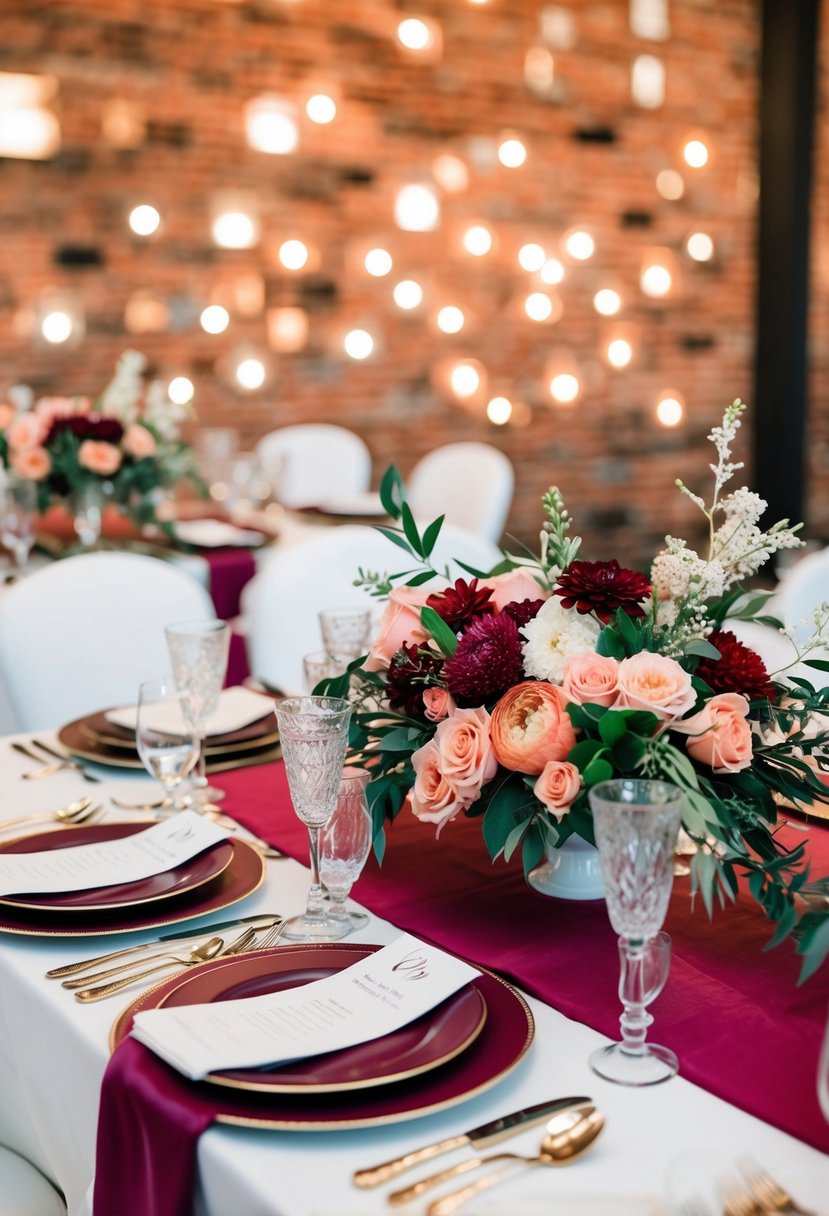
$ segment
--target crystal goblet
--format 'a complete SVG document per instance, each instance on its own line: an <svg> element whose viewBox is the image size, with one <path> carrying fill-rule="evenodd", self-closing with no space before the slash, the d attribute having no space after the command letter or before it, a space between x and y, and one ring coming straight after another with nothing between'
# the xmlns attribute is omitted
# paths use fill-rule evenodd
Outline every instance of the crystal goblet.
<svg viewBox="0 0 829 1216"><path fill-rule="evenodd" d="M13 571L10 579L24 574L35 539L37 508L37 484L31 480L7 476L0 484L0 540L11 556Z"/></svg>
<svg viewBox="0 0 829 1216"><path fill-rule="evenodd" d="M140 684L137 709L136 744L139 755L146 769L164 787L164 798L159 809L179 810L186 809L187 801L179 796L179 789L184 779L188 777L198 762L199 742L194 727L194 717L191 693L178 690L171 678L154 678Z"/></svg>
<svg viewBox="0 0 829 1216"><path fill-rule="evenodd" d="M209 716L216 711L227 667L230 638L230 627L223 621L216 619L176 622L166 627L165 634L171 659L176 687L191 694L191 704L199 747L198 762L193 780L192 801L201 806L224 798L224 791L210 785L206 775L206 727Z"/></svg>
<svg viewBox="0 0 829 1216"><path fill-rule="evenodd" d="M365 792L370 775L364 770L348 767L344 770L334 812L322 831L319 856L321 881L329 897L328 914L331 920L343 924L346 933L361 927L369 920L366 914L351 911L346 908L346 900L354 883L361 873L371 848L373 828Z"/></svg>
<svg viewBox="0 0 829 1216"><path fill-rule="evenodd" d="M637 1086L654 1084L672 1077L678 1070L677 1056L669 1049L646 1041L647 1029L654 1019L645 1008L658 995L667 979L671 940L659 932L664 921L673 881L674 852L680 824L683 795L677 787L662 781L624 778L600 783L589 791L595 834L604 879L609 919L618 936L621 964L619 994L624 1008L620 1020L622 1041L597 1050L590 1057L590 1065L598 1075L621 1084Z"/></svg>
<svg viewBox="0 0 829 1216"><path fill-rule="evenodd" d="M368 649L371 629L371 610L367 608L345 607L336 607L319 611L319 619L324 649L330 656L343 656L350 660L365 654Z"/></svg>
<svg viewBox="0 0 829 1216"><path fill-rule="evenodd" d="M303 669L305 689L308 694L313 694L317 686L322 680L334 678L343 674L351 661L351 657L344 655L332 655L325 651L314 651L303 656Z"/></svg>
<svg viewBox="0 0 829 1216"><path fill-rule="evenodd" d="M276 703L275 710L293 810L308 829L311 881L305 913L286 922L282 936L287 940L307 942L338 940L349 931L349 926L331 919L323 900L319 867L321 832L331 817L337 804L348 740L351 705L341 698L322 696L293 697Z"/></svg>

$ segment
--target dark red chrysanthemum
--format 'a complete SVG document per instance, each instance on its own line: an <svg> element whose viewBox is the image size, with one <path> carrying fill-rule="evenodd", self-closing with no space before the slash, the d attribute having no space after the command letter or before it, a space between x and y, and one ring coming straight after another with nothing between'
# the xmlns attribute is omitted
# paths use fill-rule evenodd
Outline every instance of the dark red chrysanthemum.
<svg viewBox="0 0 829 1216"><path fill-rule="evenodd" d="M579 613L586 614L592 612L604 623L608 622L616 611L621 608L630 616L639 617L644 614L640 602L651 593L651 585L643 574L623 567L615 560L607 562L592 562L576 560L560 575L554 593L561 597L564 608L576 607Z"/></svg>
<svg viewBox="0 0 829 1216"><path fill-rule="evenodd" d="M495 700L510 687L523 678L522 644L515 621L504 612L477 618L467 628L460 640L455 655L444 662L443 671L449 690L460 704L477 706Z"/></svg>
<svg viewBox="0 0 829 1216"><path fill-rule="evenodd" d="M512 618L520 629L536 616L545 601L541 599L526 599L522 601L512 601L503 607L502 611Z"/></svg>
<svg viewBox="0 0 829 1216"><path fill-rule="evenodd" d="M111 417L78 414L54 419L45 440L46 447L61 431L69 431L78 439L82 441L88 439L118 444L125 430L119 420Z"/></svg>
<svg viewBox="0 0 829 1216"><path fill-rule="evenodd" d="M765 665L759 654L742 643L731 631L712 631L707 640L721 652L718 660L704 658L697 667L696 675L703 680L716 692L732 692L742 694L749 700L775 699L777 694L774 686L771 682Z"/></svg>
<svg viewBox="0 0 829 1216"><path fill-rule="evenodd" d="M434 678L440 669L441 661L433 652L413 644L404 643L401 649L392 658L387 674L387 695L390 708L414 718L425 719L423 700L423 690L435 682Z"/></svg>
<svg viewBox="0 0 829 1216"><path fill-rule="evenodd" d="M479 588L477 578L473 578L470 583L459 577L453 587L448 588L442 592L429 595L426 602L429 607L433 608L453 631L458 632L471 622L474 618L496 611L490 601L493 589L486 587Z"/></svg>

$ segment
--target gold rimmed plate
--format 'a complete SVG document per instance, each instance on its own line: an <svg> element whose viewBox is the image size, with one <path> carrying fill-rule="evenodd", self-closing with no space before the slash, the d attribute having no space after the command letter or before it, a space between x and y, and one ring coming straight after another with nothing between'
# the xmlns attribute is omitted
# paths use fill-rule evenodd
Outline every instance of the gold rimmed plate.
<svg viewBox="0 0 829 1216"><path fill-rule="evenodd" d="M208 1082L253 1093L336 1093L399 1082L448 1063L468 1047L482 1031L487 1015L485 999L477 987L467 986L429 1013L391 1034L351 1048L266 1070L238 1069L209 1074ZM279 953L259 952L238 956L232 966L203 974L193 972L163 997L157 1008L168 1008L246 998L296 987L335 974L367 957L378 948L336 942L323 948L298 945L281 949Z"/></svg>
<svg viewBox="0 0 829 1216"><path fill-rule="evenodd" d="M62 726L58 732L58 739L71 754L79 758L111 767L143 770L144 766L134 747L127 749L96 742L86 736L81 725L84 719L77 719ZM258 741L247 750L241 750L237 747L207 754L207 772L217 773L253 764L266 763L280 758L281 752L278 743L272 740L266 739Z"/></svg>
<svg viewBox="0 0 829 1216"><path fill-rule="evenodd" d="M172 869L133 882L45 894L0 897L0 905L22 910L77 913L135 908L150 903L187 894L215 879L230 865L234 854L229 841L221 841L216 845ZM84 825L43 832L0 845L0 853L16 854L54 850L83 845L98 844L116 839L110 830L113 825Z"/></svg>
<svg viewBox="0 0 829 1216"><path fill-rule="evenodd" d="M273 745L279 740L273 713L266 713L258 720L232 731L206 737L206 754L228 753ZM105 710L76 719L78 730L90 745L136 752L136 731L109 721Z"/></svg>
<svg viewBox="0 0 829 1216"><path fill-rule="evenodd" d="M265 876L265 862L260 851L238 838L226 841L232 851L230 862L222 872L203 885L158 901L134 907L115 906L100 910L78 910L67 916L65 909L45 910L0 905L0 933L41 937L80 937L127 933L139 930L160 928L219 911L234 905L253 893L261 886ZM146 829L146 822L130 821L97 826L106 830L108 839L118 839ZM7 849L21 842L19 838L4 845ZM73 829L63 829L68 834Z"/></svg>
<svg viewBox="0 0 829 1216"><path fill-rule="evenodd" d="M487 1016L477 1036L453 1058L432 1069L393 1083L333 1093L309 1093L253 1092L221 1087L209 1082L194 1083L177 1077L181 1086L193 1086L198 1094L215 1105L217 1122L266 1130L293 1131L325 1131L377 1126L424 1116L459 1104L498 1084L519 1065L531 1046L535 1031L531 1012L521 995L501 978L484 969L473 983L485 1002ZM111 1050L129 1033L135 1012L158 1007L179 985L177 976L140 995L117 1019L110 1036ZM331 948L323 944L259 952L259 957L283 957L293 950L323 951ZM233 960L223 959L199 965L199 974L204 977ZM354 962L367 947L349 943L339 943L341 949L350 950Z"/></svg>

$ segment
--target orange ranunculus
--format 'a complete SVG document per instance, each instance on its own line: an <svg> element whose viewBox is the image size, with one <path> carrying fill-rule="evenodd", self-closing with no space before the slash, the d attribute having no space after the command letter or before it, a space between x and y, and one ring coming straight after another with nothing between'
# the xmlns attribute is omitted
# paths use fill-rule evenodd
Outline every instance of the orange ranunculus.
<svg viewBox="0 0 829 1216"><path fill-rule="evenodd" d="M695 705L696 697L689 674L672 658L647 651L643 651L621 661L618 670L618 695L613 707L652 711L663 721L680 717Z"/></svg>
<svg viewBox="0 0 829 1216"><path fill-rule="evenodd" d="M581 787L581 776L577 767L566 761L551 760L546 763L533 788L534 795L542 802L549 813L555 816L558 821L568 812Z"/></svg>
<svg viewBox="0 0 829 1216"><path fill-rule="evenodd" d="M747 717L750 705L744 696L733 693L724 693L712 697L699 712L688 719L672 724L672 729L688 735L686 746L689 753L695 760L710 767L715 774L739 772L751 765L753 754L752 733Z"/></svg>
<svg viewBox="0 0 829 1216"><path fill-rule="evenodd" d="M491 602L495 607L500 612L506 604L513 602L521 602L526 599L533 600L548 599L550 592L541 587L528 569L520 566L515 569L499 575L479 579L479 588L492 588Z"/></svg>
<svg viewBox="0 0 829 1216"><path fill-rule="evenodd" d="M122 441L122 447L128 454L138 460L153 456L157 449L157 444L154 436L146 427L140 424L134 423L127 426Z"/></svg>
<svg viewBox="0 0 829 1216"><path fill-rule="evenodd" d="M608 656L601 656L592 651L584 651L572 655L565 660L562 683L562 690L568 701L578 704L593 704L608 707L612 705L617 697L619 660Z"/></svg>
<svg viewBox="0 0 829 1216"><path fill-rule="evenodd" d="M16 451L12 454L10 464L19 477L28 480L41 480L47 476L51 470L51 458L45 448L38 446Z"/></svg>
<svg viewBox="0 0 829 1216"><path fill-rule="evenodd" d="M412 754L412 762L416 776L410 795L412 811L421 821L435 823L439 835L442 827L469 805L473 799L455 787L442 771L440 751L438 744L434 738Z"/></svg>
<svg viewBox="0 0 829 1216"><path fill-rule="evenodd" d="M490 735L496 759L508 769L529 774L540 774L548 760L564 760L576 741L575 731L566 710L566 698L557 686L541 681L526 681L513 686L498 702L492 712L490 727Z"/></svg>
<svg viewBox="0 0 829 1216"><path fill-rule="evenodd" d="M109 476L115 473L122 463L122 454L119 448L112 444L104 441L90 440L84 440L78 450L78 461L81 466L101 476Z"/></svg>
<svg viewBox="0 0 829 1216"><path fill-rule="evenodd" d="M420 612L430 592L404 586L391 590L386 609L380 622L378 634L371 646L365 667L369 672L388 668L392 657L401 647L404 642L417 643L425 641L428 635L420 623Z"/></svg>

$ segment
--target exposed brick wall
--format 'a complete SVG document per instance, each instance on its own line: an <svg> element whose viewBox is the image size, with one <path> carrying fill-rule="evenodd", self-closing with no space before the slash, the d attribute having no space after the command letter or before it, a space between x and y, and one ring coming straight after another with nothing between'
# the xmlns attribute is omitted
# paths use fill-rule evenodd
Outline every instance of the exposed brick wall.
<svg viewBox="0 0 829 1216"><path fill-rule="evenodd" d="M822 0L820 15L820 43L817 84L818 105L815 126L815 156L811 226L811 304L809 320L810 380L807 444L808 533L826 542L829 538L829 0Z"/></svg>
<svg viewBox="0 0 829 1216"><path fill-rule="evenodd" d="M339 421L363 433L374 455L376 478L392 459L406 472L420 454L441 443L473 437L500 445L515 462L519 484L509 530L532 542L539 523L539 496L552 480L560 485L593 556L645 561L667 530L688 534L694 512L672 486L675 476L707 490L708 431L732 396L750 397L753 341L758 25L754 0L672 0L670 39L652 43L630 34L627 0L560 4L572 13L576 43L556 56L552 99L540 99L523 83L524 54L540 41L540 0L493 0L480 8L459 0L140 0L2 0L0 70L56 73L63 148L50 162L0 160L0 387L23 380L47 392L95 391L124 347L143 348L160 374L186 373L196 382L199 419L206 425L237 424L247 445L270 428L301 420ZM229 331L213 338L197 326L201 307L226 295L242 274L261 276L265 306L302 305L310 315L309 343L297 354L271 355L274 377L259 394L242 395L223 380L221 359L247 343L267 351L265 313L233 314ZM300 149L286 158L252 151L244 139L243 104L261 91L298 97L311 79L338 85L341 111L329 128L302 121ZM598 252L587 265L571 264L559 292L565 311L555 326L532 323L516 307L533 280L514 261L519 245L534 238L556 253L562 232L577 222L594 232ZM393 226L394 192L410 177L428 176L435 154L457 153L469 164L469 191L442 197L443 222L434 233L403 233ZM526 403L525 425L499 428L451 401L435 380L434 368L450 354L480 358L493 388ZM26 332L26 309L52 286L74 290L87 313L85 341L71 351L37 346ZM261 245L245 253L217 250L210 238L210 200L229 189L255 199L263 228ZM825 289L817 320L812 507L814 524L828 532L829 418L817 385L827 383ZM612 325L592 310L592 294L609 277L620 285L637 355L629 370L611 371L598 352ZM578 356L586 385L576 408L553 407L543 375L551 352L562 347ZM395 45L395 23L407 13L434 17L442 25L443 57L425 64ZM667 67L667 94L660 110L642 109L630 100L630 63L642 52L659 56ZM654 188L658 171L680 166L680 146L695 129L706 133L712 156L705 170L683 169L685 196L669 203ZM656 244L674 252L680 281L666 301L649 300L637 287L643 252ZM164 333L127 334L123 314L132 295L148 288L169 304L172 321ZM114 148L102 135L103 114L115 98L131 103L145 118L145 133L134 148ZM506 128L522 134L530 154L520 170L480 166L475 155ZM321 254L318 269L297 275L280 269L275 250L290 235L308 240ZM485 220L497 235L498 250L479 260L458 252L459 233L468 220ZM363 323L381 338L375 358L355 364L341 354L342 332ZM653 417L656 394L668 386L681 390L688 406L684 425L668 432ZM161 233L143 242L129 233L125 214L138 201L152 201L164 215ZM438 300L466 305L473 320L460 336L446 338L428 322ZM417 277L428 294L422 309L405 315L390 301L393 282ZM388 244L397 263L389 279L371 279L357 256L371 244ZM694 264L683 251L684 237L698 227L712 233L718 251L712 263ZM818 245L816 285L827 285L829 249ZM818 196L817 227L827 231L825 181ZM826 129L821 134L824 176L829 180Z"/></svg>

